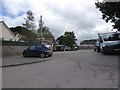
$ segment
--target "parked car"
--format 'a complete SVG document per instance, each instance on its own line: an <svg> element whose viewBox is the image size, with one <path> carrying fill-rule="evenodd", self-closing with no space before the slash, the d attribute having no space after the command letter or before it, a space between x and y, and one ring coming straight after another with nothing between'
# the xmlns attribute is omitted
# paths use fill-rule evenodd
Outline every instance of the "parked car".
<svg viewBox="0 0 120 90"><path fill-rule="evenodd" d="M104 55L111 52L119 52L120 50L120 33L118 32L108 32L110 33L106 33L98 34L99 38L100 45L100 49L101 51Z"/></svg>
<svg viewBox="0 0 120 90"><path fill-rule="evenodd" d="M42 58L52 56L53 52L54 51L50 48L46 47L46 45L42 44L38 44L40 45L34 45L29 47L23 51L23 55L24 57L31 56L40 56Z"/></svg>
<svg viewBox="0 0 120 90"><path fill-rule="evenodd" d="M59 51L65 51L65 45L57 45L56 50Z"/></svg>

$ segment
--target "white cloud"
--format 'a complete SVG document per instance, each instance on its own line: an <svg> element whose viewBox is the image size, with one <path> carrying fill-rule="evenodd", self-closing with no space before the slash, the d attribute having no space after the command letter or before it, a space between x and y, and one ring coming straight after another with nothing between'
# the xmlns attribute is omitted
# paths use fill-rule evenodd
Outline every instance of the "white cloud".
<svg viewBox="0 0 120 90"><path fill-rule="evenodd" d="M3 0L2 3L5 7L5 9L8 11L6 12L14 15L17 16L21 10L22 11L25 12L27 7L28 7L28 6L25 0Z"/></svg>
<svg viewBox="0 0 120 90"><path fill-rule="evenodd" d="M12 27L21 26L24 21L24 15L13 19L9 17L4 16L0 17L1 18L2 18L0 21L5 21L6 24L10 27Z"/></svg>
<svg viewBox="0 0 120 90"><path fill-rule="evenodd" d="M50 30L56 38L63 34L64 34L65 31L74 31L76 36L77 36L78 42L78 44L81 40L86 39L97 38L97 33L100 32L111 31L108 29L111 29L111 24L107 24L101 19L101 13L96 9L94 4L96 0L16 0L12 1L8 0L5 0L3 1L5 5L7 10L6 12L8 12L16 16L14 19L6 16L0 17L0 19L5 21L9 26L13 26L22 25L22 24L24 21L25 14L21 16L17 16L21 11L24 12L25 12L28 10L32 10L35 15L35 19L37 24L41 14L43 16L43 20L46 26L47 26L51 29Z"/></svg>

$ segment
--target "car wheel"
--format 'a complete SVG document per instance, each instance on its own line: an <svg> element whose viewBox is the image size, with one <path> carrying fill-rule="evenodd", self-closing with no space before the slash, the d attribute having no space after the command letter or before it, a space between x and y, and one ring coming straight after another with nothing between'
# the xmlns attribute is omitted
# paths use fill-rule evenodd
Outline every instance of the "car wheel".
<svg viewBox="0 0 120 90"><path fill-rule="evenodd" d="M49 57L53 56L51 55L53 54L49 55Z"/></svg>
<svg viewBox="0 0 120 90"><path fill-rule="evenodd" d="M107 54L105 50L104 49L103 47L102 50L103 55L106 55Z"/></svg>
<svg viewBox="0 0 120 90"><path fill-rule="evenodd" d="M97 52L100 52L100 50L101 49L97 48Z"/></svg>
<svg viewBox="0 0 120 90"><path fill-rule="evenodd" d="M23 54L24 57L27 57L27 53L25 51Z"/></svg>
<svg viewBox="0 0 120 90"><path fill-rule="evenodd" d="M45 56L44 52L43 54L42 52L40 55L41 58L44 58Z"/></svg>

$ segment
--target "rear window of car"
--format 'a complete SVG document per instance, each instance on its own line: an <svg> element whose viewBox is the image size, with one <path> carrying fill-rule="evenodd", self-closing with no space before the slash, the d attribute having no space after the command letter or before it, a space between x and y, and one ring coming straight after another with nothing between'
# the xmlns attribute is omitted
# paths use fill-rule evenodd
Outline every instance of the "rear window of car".
<svg viewBox="0 0 120 90"><path fill-rule="evenodd" d="M30 49L35 49L36 46L31 46Z"/></svg>
<svg viewBox="0 0 120 90"><path fill-rule="evenodd" d="M46 47L52 49L52 46L50 45L45 45Z"/></svg>

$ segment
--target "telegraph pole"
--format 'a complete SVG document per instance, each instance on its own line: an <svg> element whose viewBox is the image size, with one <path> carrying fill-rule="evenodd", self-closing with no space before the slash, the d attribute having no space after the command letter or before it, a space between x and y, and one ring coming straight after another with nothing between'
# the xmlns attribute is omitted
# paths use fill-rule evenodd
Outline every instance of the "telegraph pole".
<svg viewBox="0 0 120 90"><path fill-rule="evenodd" d="M42 41L43 38L42 35L42 23L43 25L42 20L42 16L41 14L39 23L40 31L40 43L43 43L43 39Z"/></svg>

